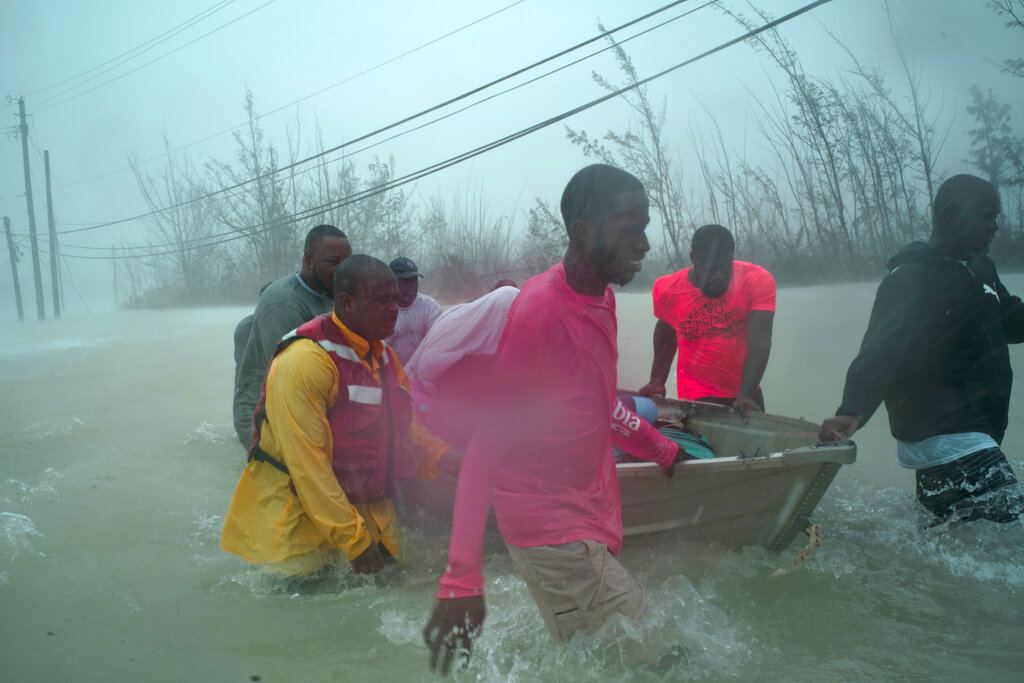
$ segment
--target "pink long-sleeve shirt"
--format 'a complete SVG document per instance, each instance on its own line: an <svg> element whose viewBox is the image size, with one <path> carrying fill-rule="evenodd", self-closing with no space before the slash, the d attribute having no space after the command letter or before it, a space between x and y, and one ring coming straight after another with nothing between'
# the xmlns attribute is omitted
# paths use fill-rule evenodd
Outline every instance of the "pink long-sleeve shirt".
<svg viewBox="0 0 1024 683"><path fill-rule="evenodd" d="M489 507L493 504L501 533L508 544L523 547L558 544L587 539L605 543L614 554L622 548L622 526L618 484L612 450L613 443L634 455L667 466L674 460L678 447L616 400L617 329L614 294L609 287L602 296L582 296L568 285L562 263L527 281L513 304L496 353L494 370L495 416L479 426L465 452L457 492L447 570L440 581L439 599L483 594L482 545Z"/></svg>

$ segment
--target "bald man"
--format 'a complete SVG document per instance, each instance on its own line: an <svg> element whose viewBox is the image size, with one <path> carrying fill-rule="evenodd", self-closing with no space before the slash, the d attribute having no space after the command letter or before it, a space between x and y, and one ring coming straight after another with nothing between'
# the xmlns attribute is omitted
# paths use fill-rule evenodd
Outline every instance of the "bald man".
<svg viewBox="0 0 1024 683"><path fill-rule="evenodd" d="M1012 374L1007 344L1024 342L1024 304L1006 291L986 251L998 228L1001 206L998 191L986 181L970 175L956 175L938 189L933 206L933 228L929 242L909 243L889 263L890 272L880 285L859 354L849 367L842 402L835 416L823 422L820 437L824 442L848 438L868 420L883 400L886 406L900 466L915 470L917 499L940 523L948 519L1014 521L1024 512L1024 495L1000 446L1007 426Z"/></svg>

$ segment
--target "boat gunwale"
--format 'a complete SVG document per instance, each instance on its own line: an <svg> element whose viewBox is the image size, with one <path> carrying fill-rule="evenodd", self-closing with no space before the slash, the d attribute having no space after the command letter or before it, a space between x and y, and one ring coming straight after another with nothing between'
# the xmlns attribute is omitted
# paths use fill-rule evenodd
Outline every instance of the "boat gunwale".
<svg viewBox="0 0 1024 683"><path fill-rule="evenodd" d="M816 445L756 456L731 456L689 460L675 463L673 467L676 475L687 476L725 471L811 466L829 462L841 464L853 464L856 460L856 445L851 441L834 444ZM615 466L618 476L642 477L647 476L664 476L663 468L652 462L620 462Z"/></svg>

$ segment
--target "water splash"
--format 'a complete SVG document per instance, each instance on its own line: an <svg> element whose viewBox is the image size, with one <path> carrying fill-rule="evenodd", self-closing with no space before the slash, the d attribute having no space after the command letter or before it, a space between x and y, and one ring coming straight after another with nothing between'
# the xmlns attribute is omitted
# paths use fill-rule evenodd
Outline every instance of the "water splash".
<svg viewBox="0 0 1024 683"><path fill-rule="evenodd" d="M1013 589L1024 588L1024 569L1018 561L1018 549L1024 541L1024 520L1002 524L981 520L968 523L953 522L930 527L932 517L920 508L912 496L899 489L873 489L848 480L819 508L818 515L835 519L823 531L829 551L819 553L818 568L836 577L852 574L876 574L879 579L892 580L893 569L888 562L881 564L879 558L897 556L909 571L936 573L996 584Z"/></svg>
<svg viewBox="0 0 1024 683"><path fill-rule="evenodd" d="M5 480L0 492L7 504L15 500L25 503L37 498L52 499L56 494L55 482L63 477L56 469L50 467L45 470L39 483L33 486L12 478Z"/></svg>
<svg viewBox="0 0 1024 683"><path fill-rule="evenodd" d="M69 351L103 345L110 341L106 338L101 337L87 339L75 338L44 340L36 338L26 338L17 343L4 344L0 349L0 359L5 360L18 359L35 356L45 356L52 357L57 352L65 353Z"/></svg>
<svg viewBox="0 0 1024 683"><path fill-rule="evenodd" d="M8 438L16 442L26 444L34 444L46 439L70 435L77 429L86 425L85 421L77 417L73 417L68 420L55 424L51 421L36 421L11 433Z"/></svg>
<svg viewBox="0 0 1024 683"><path fill-rule="evenodd" d="M211 514L197 510L193 510L196 517L193 522L193 528L185 540L185 545L196 552L196 557L202 557L214 553L220 554L219 547L220 532L224 521L223 516Z"/></svg>
<svg viewBox="0 0 1024 683"><path fill-rule="evenodd" d="M44 537L43 533L37 530L31 518L27 516L10 512L0 512L0 557L8 564L14 561L22 551L32 549L31 539Z"/></svg>
<svg viewBox="0 0 1024 683"><path fill-rule="evenodd" d="M204 420L201 424L194 429L192 433L188 434L183 441L184 445L195 444L227 443L235 440L235 435L232 425L228 424L213 424Z"/></svg>

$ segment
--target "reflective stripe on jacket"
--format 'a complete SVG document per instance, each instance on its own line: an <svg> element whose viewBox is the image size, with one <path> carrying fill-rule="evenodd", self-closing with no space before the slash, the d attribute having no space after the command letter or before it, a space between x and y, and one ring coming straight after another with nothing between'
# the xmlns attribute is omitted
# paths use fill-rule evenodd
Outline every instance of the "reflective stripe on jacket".
<svg viewBox="0 0 1024 683"><path fill-rule="evenodd" d="M321 316L297 328L294 337L312 339L327 352L337 369L339 377L338 399L327 415L333 442L332 467L344 492L352 503L369 503L392 497L395 463L403 442L398 436L409 432L412 416L411 395L398 381L394 352L386 345L382 356L378 382L367 366L333 323L330 316Z"/></svg>
<svg viewBox="0 0 1024 683"><path fill-rule="evenodd" d="M385 497L366 504L351 499L339 483L334 456L340 452L329 416L338 414L342 403L359 412L371 405L352 401L352 395L368 399L373 393L378 377L405 386L408 381L402 368L389 357L380 342L367 343L330 316L319 319L339 330L326 341L357 350L356 357L364 356L365 382L355 382L356 371L348 361L344 387L340 368L330 352L311 337L293 337L280 345L270 368L260 402L258 449L251 449L254 455L242 474L225 519L220 547L253 563L291 563L285 572L306 571L329 560L329 552L340 550L351 560L375 540L397 557L400 553L397 525L391 500ZM396 474L430 479L437 473L437 461L448 448L412 417L410 421L395 419ZM337 462L347 478L362 474L342 452ZM306 557L310 561L301 569L295 562ZM360 495L369 498L378 494L362 489ZM379 469L369 480L380 482ZM349 391L347 383L361 388ZM350 438L339 431L339 440ZM412 448L397 448L399 442ZM254 456L259 450L266 458Z"/></svg>

